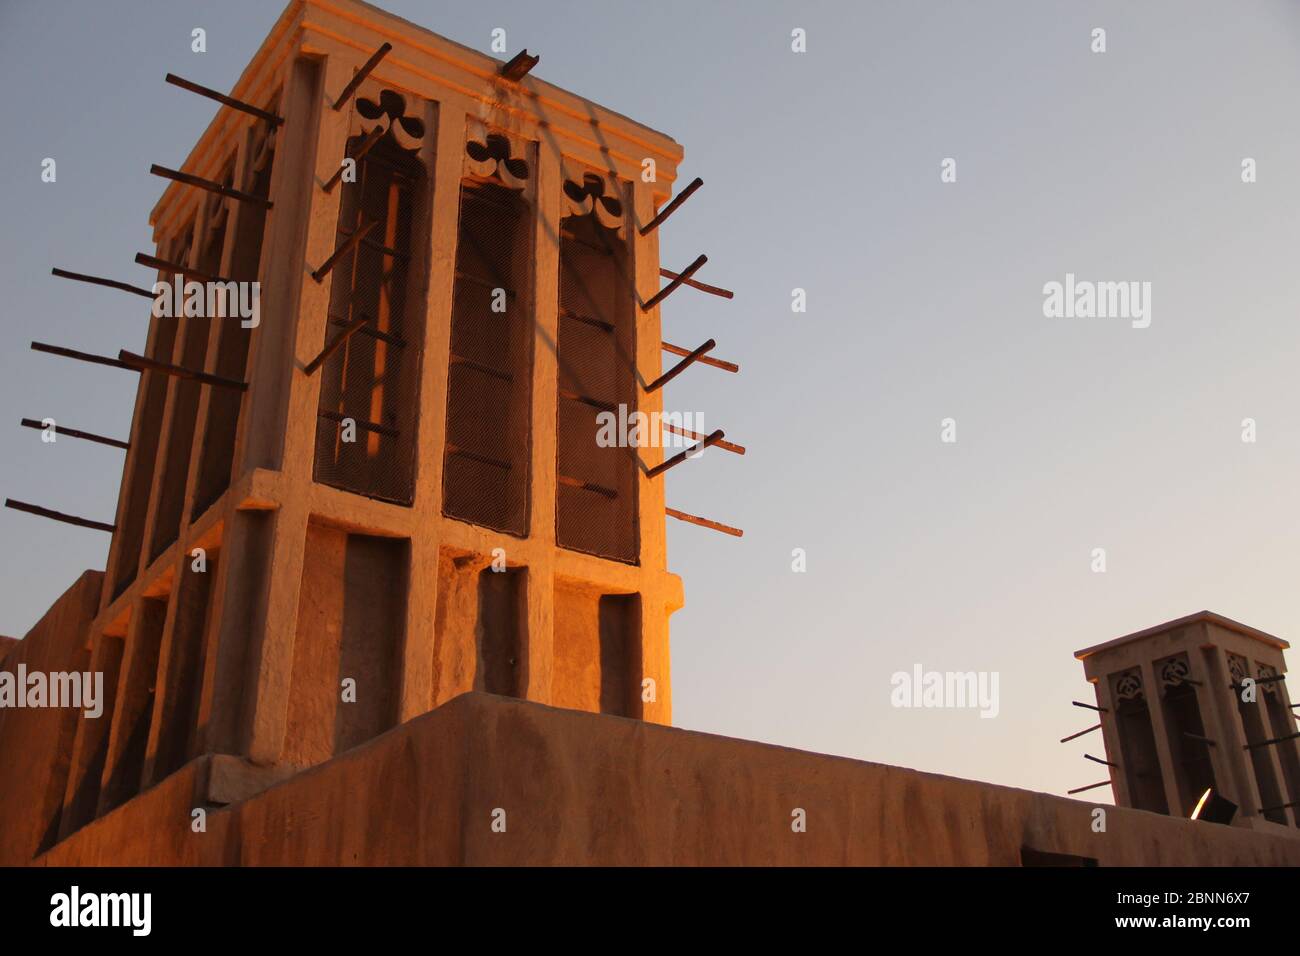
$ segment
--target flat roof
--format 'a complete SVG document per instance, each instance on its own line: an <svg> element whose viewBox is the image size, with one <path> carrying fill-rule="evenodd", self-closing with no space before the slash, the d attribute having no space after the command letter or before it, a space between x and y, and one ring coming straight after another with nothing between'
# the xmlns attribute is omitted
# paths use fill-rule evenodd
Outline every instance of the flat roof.
<svg viewBox="0 0 1300 956"><path fill-rule="evenodd" d="M1282 639L1209 610L1202 610L1191 614L1076 651L1074 656L1080 660L1099 652L1104 651L1162 632L1200 622L1209 622L1249 637L1276 649L1281 650L1289 649L1289 643Z"/></svg>

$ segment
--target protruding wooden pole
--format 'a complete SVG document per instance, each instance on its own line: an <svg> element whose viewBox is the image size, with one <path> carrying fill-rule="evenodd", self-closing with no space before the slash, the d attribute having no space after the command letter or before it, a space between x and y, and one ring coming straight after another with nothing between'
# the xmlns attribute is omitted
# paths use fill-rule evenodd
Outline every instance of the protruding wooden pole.
<svg viewBox="0 0 1300 956"><path fill-rule="evenodd" d="M699 441L705 440L707 436L689 429L678 427L666 422L662 422L664 428L670 432ZM720 439L714 443L716 447L743 456L746 452L746 447Z"/></svg>
<svg viewBox="0 0 1300 956"><path fill-rule="evenodd" d="M1106 780L1097 783L1069 790L1067 794L1071 795L1095 789L1112 784L1112 780Z"/></svg>
<svg viewBox="0 0 1300 956"><path fill-rule="evenodd" d="M646 386L646 391L651 392L655 391L679 375L716 346L715 340L711 338L690 353L680 362Z"/></svg>
<svg viewBox="0 0 1300 956"><path fill-rule="evenodd" d="M1071 701L1072 704L1077 707L1088 709L1104 713L1109 712L1107 708L1102 707L1095 705L1077 701Z"/></svg>
<svg viewBox="0 0 1300 956"><path fill-rule="evenodd" d="M179 87L214 100L230 107L260 118L276 126L283 124L283 118L275 114L180 77L169 72L165 78L166 82Z"/></svg>
<svg viewBox="0 0 1300 956"><path fill-rule="evenodd" d="M383 136L386 131L383 127L377 126L362 141L358 146L356 151L350 158L355 162L359 162ZM345 167L344 163L340 163L339 168L323 186L323 190L327 193L331 192L333 188L341 178Z"/></svg>
<svg viewBox="0 0 1300 956"><path fill-rule="evenodd" d="M99 364L122 369L133 370L131 366L120 360L105 356L101 356L66 348L33 341L29 344L32 350L75 359L95 364Z"/></svg>
<svg viewBox="0 0 1300 956"><path fill-rule="evenodd" d="M686 459L695 455L719 441L724 437L724 430L718 429L713 432L701 442L679 453L668 460L648 470L646 474L648 478L654 478L679 464Z"/></svg>
<svg viewBox="0 0 1300 956"><path fill-rule="evenodd" d="M680 520L737 537L743 537L743 530L729 526L713 520L690 514L672 508L666 507L664 513Z"/></svg>
<svg viewBox="0 0 1300 956"><path fill-rule="evenodd" d="M360 330L370 320L367 315L361 314L350 323L329 342L321 352L304 367L304 372L307 376L312 374L336 351L354 334Z"/></svg>
<svg viewBox="0 0 1300 956"><path fill-rule="evenodd" d="M118 357L123 366L138 371L152 371L205 384L244 391L248 388L247 383L161 362L123 350L121 350Z"/></svg>
<svg viewBox="0 0 1300 956"><path fill-rule="evenodd" d="M534 68L540 59L540 55L531 55L524 48L501 67L500 74L503 78L513 82L518 82Z"/></svg>
<svg viewBox="0 0 1300 956"><path fill-rule="evenodd" d="M319 284L323 279L333 268L339 259L348 252L356 247L377 224L378 220L370 220L354 231L337 247L324 264L312 273L312 278Z"/></svg>
<svg viewBox="0 0 1300 956"><path fill-rule="evenodd" d="M687 278L683 280L685 284L700 291L728 299L735 298L732 291ZM679 274L660 267L659 273L661 277L672 279L679 279Z"/></svg>
<svg viewBox="0 0 1300 956"><path fill-rule="evenodd" d="M60 521L77 526L113 533L116 529L115 525L91 520L71 515L12 499L6 499L5 506L12 509Z"/></svg>
<svg viewBox="0 0 1300 956"><path fill-rule="evenodd" d="M213 275L191 267L143 253L136 253L135 262L146 267L179 275L187 275L198 281L220 283L224 284L237 281L229 278Z"/></svg>
<svg viewBox="0 0 1300 956"><path fill-rule="evenodd" d="M1085 759L1113 768L1118 768L1119 764L1085 753L1084 755Z"/></svg>
<svg viewBox="0 0 1300 956"><path fill-rule="evenodd" d="M658 227L697 190L703 185L703 180L697 176L684 190L670 200L668 204L648 223L640 229L640 234L644 236Z"/></svg>
<svg viewBox="0 0 1300 956"><path fill-rule="evenodd" d="M58 435L65 435L69 437L82 439L123 449L129 449L129 443L115 439L55 424L47 426L44 422L32 419L24 418L19 421L22 426L44 431L48 429Z"/></svg>
<svg viewBox="0 0 1300 956"><path fill-rule="evenodd" d="M1064 743L1069 742L1103 727L1100 723L1086 729L1060 739L1059 743Z"/></svg>
<svg viewBox="0 0 1300 956"><path fill-rule="evenodd" d="M155 294L149 290L123 282L89 275L72 272L55 267L51 270L53 275L59 277L117 289L133 293L154 300Z"/></svg>
<svg viewBox="0 0 1300 956"><path fill-rule="evenodd" d="M354 75L334 103L332 109L338 111L350 99L357 89L383 58L393 48L390 43L384 42L379 48Z"/></svg>
<svg viewBox="0 0 1300 956"><path fill-rule="evenodd" d="M740 370L738 364L704 355L699 357L698 361L702 364L737 374ZM685 348L665 341L660 343L663 350L679 356L689 356L692 351Z"/></svg>
<svg viewBox="0 0 1300 956"><path fill-rule="evenodd" d="M268 199L235 189L207 179L153 164L150 168L150 174L200 188L242 202L249 202L267 209L272 208L272 202Z"/></svg>
<svg viewBox="0 0 1300 956"><path fill-rule="evenodd" d="M642 306L642 312L648 312L685 282L707 262L707 256L701 253L685 270L670 281L668 285L661 290Z"/></svg>

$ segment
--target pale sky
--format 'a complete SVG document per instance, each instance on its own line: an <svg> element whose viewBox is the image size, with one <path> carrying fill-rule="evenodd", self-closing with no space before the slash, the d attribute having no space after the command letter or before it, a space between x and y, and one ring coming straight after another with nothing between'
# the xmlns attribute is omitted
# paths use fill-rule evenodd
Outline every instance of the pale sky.
<svg viewBox="0 0 1300 956"><path fill-rule="evenodd" d="M743 540L669 521L670 567L684 577L687 606L672 619L674 722L677 726L1058 793L1102 778L1081 754L1102 752L1096 735L1062 747L1057 739L1092 722L1070 699L1092 699L1073 650L1207 607L1287 639L1300 635L1295 583L1300 463L1300 383L1297 379L1300 209L1300 5L1284 2L754 2L445 3L387 0L381 6L461 43L487 51L493 27L542 58L534 74L674 136L686 150L681 183L700 175L707 185L663 228L663 264L678 269L705 251L710 261L698 278L736 290L731 302L680 289L663 308L665 339L692 345L714 336L717 356L741 363L739 377L698 366L672 383L666 401L749 447L745 458L713 453L668 475L668 504L745 528ZM278 1L0 0L0 116L7 148L0 152L0 290L6 346L0 352L1 494L111 522L123 453L66 439L50 447L17 420L50 416L75 428L126 437L137 377L29 352L32 338L105 354L143 347L148 307L141 299L50 277L51 265L146 284L154 277L131 259L151 247L147 215L163 188L149 164L180 165L215 109L162 81L167 71L229 90L283 7ZM21 636L84 568L103 566L108 536L0 509L0 633ZM914 668L999 673L1000 713L892 708L889 676ZM1044 318L1042 287L1070 273L1087 280L1151 282L1151 327L1113 318ZM190 30L207 29L207 53L190 52ZM41 183L40 163L56 157L58 182ZM956 158L957 182L940 182L940 162ZM792 29L807 30L807 53L791 52ZM791 312L792 289L806 289L807 313ZM956 420L957 442L940 442L942 419ZM1241 441L1243 418L1257 421L1257 442ZM1241 182L1245 157L1256 160L1258 182ZM791 571L792 549L806 550L807 572ZM1107 572L1090 570L1096 547L1106 548ZM1106 29L1106 53L1090 51L1096 27Z"/></svg>

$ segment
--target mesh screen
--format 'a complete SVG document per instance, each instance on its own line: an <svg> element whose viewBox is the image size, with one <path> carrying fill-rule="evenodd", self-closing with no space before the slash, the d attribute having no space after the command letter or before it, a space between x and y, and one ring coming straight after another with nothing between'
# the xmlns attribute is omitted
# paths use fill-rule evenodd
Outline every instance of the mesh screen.
<svg viewBox="0 0 1300 956"><path fill-rule="evenodd" d="M517 535L527 534L530 449L531 317L528 305L530 240L528 206L516 192L495 185L467 181L462 185L453 301L447 412L447 443L444 465L443 511L446 515Z"/></svg>
<svg viewBox="0 0 1300 956"><path fill-rule="evenodd" d="M608 411L623 419L636 409L634 366L635 319L624 243L589 217L570 217L562 222L560 248L557 433L557 541L560 546L634 564L638 556L636 448L597 445L600 412Z"/></svg>
<svg viewBox="0 0 1300 956"><path fill-rule="evenodd" d="M178 377L173 381L172 414L163 462L163 471L155 499L155 521L150 560L158 557L177 537L184 504L184 498L202 385L195 381ZM178 365L199 372L204 369L212 317L205 315L169 320L181 323L182 347ZM215 228L209 228L201 243L197 266L200 273L212 276L219 271L226 229L224 222Z"/></svg>
<svg viewBox="0 0 1300 956"><path fill-rule="evenodd" d="M322 348L356 317L364 314L370 321L322 364L314 474L316 481L368 496L410 506L413 498L415 433L418 398L418 361L420 321L412 321L407 308L414 221L423 199L424 169L418 160L392 143L391 133L358 162L356 182L342 184L336 247L366 222L377 222L364 239L334 264L329 319ZM350 436L344 419L355 422L355 434ZM353 152L361 137L350 140L349 152Z"/></svg>

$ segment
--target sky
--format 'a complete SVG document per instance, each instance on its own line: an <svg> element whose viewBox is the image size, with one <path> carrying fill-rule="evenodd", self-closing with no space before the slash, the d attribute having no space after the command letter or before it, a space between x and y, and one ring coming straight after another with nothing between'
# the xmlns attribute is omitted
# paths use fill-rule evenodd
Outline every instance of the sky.
<svg viewBox="0 0 1300 956"><path fill-rule="evenodd" d="M740 540L669 520L669 566L684 578L686 605L671 621L674 725L1058 794L1100 779L1096 735L1062 746L1056 740L1092 722L1069 701L1093 699L1073 651L1207 607L1286 639L1300 634L1295 582L1300 448L1296 307L1300 302L1300 112L1300 4L1259 0L897 2L385 2L385 9L487 53L494 27L542 58L533 74L671 135L686 148L680 182L700 175L706 184L661 231L662 261L672 269L708 254L700 279L736 290L732 302L681 289L662 307L665 340L694 344L712 336L739 376L699 366L672 382L666 402L749 448L745 457L710 452L667 475L668 505L746 529ZM162 79L167 72L229 90L283 8L250 0L0 0L0 117L7 148L0 152L0 297L2 317L0 495L111 522L121 475L121 451L67 439L49 446L17 420L43 417L109 436L127 436L137 376L29 352L33 338L103 354L143 349L148 307L135 297L51 277L51 265L146 285L154 276L131 259L151 247L147 214L165 187L148 165L179 166L215 111ZM21 637L84 568L103 568L109 536L0 509L0 633ZM998 674L999 712L893 707L891 675L922 669ZM1044 316L1044 284L1078 280L1151 283L1149 320ZM41 182L43 158L57 159L57 182ZM191 52L193 28L207 30L207 52ZM806 51L792 51L793 30L806 31ZM1256 182L1242 182L1245 158L1255 160ZM792 311L794 289L805 290L806 312ZM940 178L947 158L956 160L956 182ZM1245 418L1255 420L1256 441L1242 441ZM1093 52L1096 28L1105 29L1106 52Z"/></svg>

